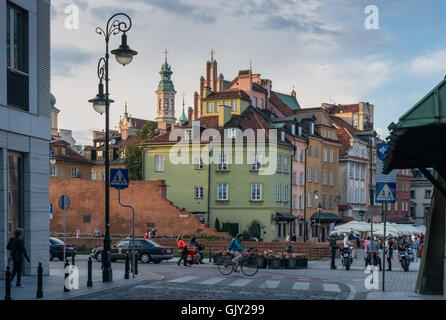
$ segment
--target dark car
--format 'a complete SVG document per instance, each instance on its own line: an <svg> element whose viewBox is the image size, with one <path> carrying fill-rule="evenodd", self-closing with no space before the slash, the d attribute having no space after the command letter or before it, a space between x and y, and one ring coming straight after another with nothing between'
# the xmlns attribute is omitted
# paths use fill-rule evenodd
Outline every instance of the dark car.
<svg viewBox="0 0 446 320"><path fill-rule="evenodd" d="M135 239L135 251L137 251L139 260L143 263L148 263L151 261L155 263L159 263L163 260L168 260L173 258L173 252L172 248L161 246L153 241L146 239ZM111 248L111 259L113 262L119 260L125 260L126 255L127 251L129 254L129 258L132 258L132 241L130 238L126 238L113 245ZM102 254L103 248L99 247L92 250L91 256L95 258L98 262L102 262Z"/></svg>
<svg viewBox="0 0 446 320"><path fill-rule="evenodd" d="M52 261L55 257L62 261L63 260L63 256L64 248L65 246L65 256L68 257L75 256L77 252L76 247L75 245L65 245L65 243L57 238L50 237L49 240L50 257L50 261Z"/></svg>

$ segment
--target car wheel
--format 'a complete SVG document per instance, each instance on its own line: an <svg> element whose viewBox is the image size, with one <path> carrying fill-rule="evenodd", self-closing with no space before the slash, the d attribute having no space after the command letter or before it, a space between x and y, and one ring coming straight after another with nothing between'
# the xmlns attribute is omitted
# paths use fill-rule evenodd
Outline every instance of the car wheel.
<svg viewBox="0 0 446 320"><path fill-rule="evenodd" d="M102 251L100 251L96 253L95 258L98 262L102 262Z"/></svg>
<svg viewBox="0 0 446 320"><path fill-rule="evenodd" d="M147 254L142 254L140 257L140 261L143 263L149 263L151 259L149 255Z"/></svg>
<svg viewBox="0 0 446 320"><path fill-rule="evenodd" d="M50 256L49 260L52 261L53 261L54 257L52 253L50 251Z"/></svg>

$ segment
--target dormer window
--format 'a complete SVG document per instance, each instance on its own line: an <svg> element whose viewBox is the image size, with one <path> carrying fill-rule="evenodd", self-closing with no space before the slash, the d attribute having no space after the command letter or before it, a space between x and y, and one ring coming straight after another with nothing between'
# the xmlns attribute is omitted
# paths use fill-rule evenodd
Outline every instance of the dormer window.
<svg viewBox="0 0 446 320"><path fill-rule="evenodd" d="M298 136L302 136L302 128L299 124L298 129Z"/></svg>
<svg viewBox="0 0 446 320"><path fill-rule="evenodd" d="M311 122L310 127L310 134L313 135L315 134L315 127L314 122Z"/></svg>
<svg viewBox="0 0 446 320"><path fill-rule="evenodd" d="M236 128L229 128L227 131L228 138L231 139L235 139L236 137Z"/></svg>
<svg viewBox="0 0 446 320"><path fill-rule="evenodd" d="M293 123L292 126L292 130L291 131L293 136L296 135L296 127Z"/></svg>
<svg viewBox="0 0 446 320"><path fill-rule="evenodd" d="M285 132L283 131L281 131L281 141L284 142L285 142Z"/></svg>

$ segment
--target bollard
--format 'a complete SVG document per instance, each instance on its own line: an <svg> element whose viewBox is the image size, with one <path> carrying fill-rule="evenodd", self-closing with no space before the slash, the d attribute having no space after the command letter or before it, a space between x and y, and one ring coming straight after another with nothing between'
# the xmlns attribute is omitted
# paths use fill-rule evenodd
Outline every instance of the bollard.
<svg viewBox="0 0 446 320"><path fill-rule="evenodd" d="M5 296L4 300L11 300L11 272L9 266L6 268L5 275Z"/></svg>
<svg viewBox="0 0 446 320"><path fill-rule="evenodd" d="M129 279L129 255L127 251L125 259L125 273L124 277L125 279Z"/></svg>
<svg viewBox="0 0 446 320"><path fill-rule="evenodd" d="M42 263L39 263L37 273L37 287L36 298L43 298L43 270Z"/></svg>
<svg viewBox="0 0 446 320"><path fill-rule="evenodd" d="M65 268L64 285L64 292L68 292L70 291L69 288L68 289L66 285L65 285L69 276L69 274L67 270L68 265L69 267L68 259L66 259L65 262Z"/></svg>
<svg viewBox="0 0 446 320"><path fill-rule="evenodd" d="M92 277L92 261L91 257L89 257L88 264L88 274L87 287L91 287L93 286Z"/></svg>
<svg viewBox="0 0 446 320"><path fill-rule="evenodd" d="M137 275L138 273L138 254L136 251L135 256L135 261L134 265L135 263L135 267L134 274Z"/></svg>
<svg viewBox="0 0 446 320"><path fill-rule="evenodd" d="M209 248L209 263L211 263L212 262L211 257L211 248Z"/></svg>
<svg viewBox="0 0 446 320"><path fill-rule="evenodd" d="M72 265L75 266L75 255L73 252L72 259Z"/></svg>

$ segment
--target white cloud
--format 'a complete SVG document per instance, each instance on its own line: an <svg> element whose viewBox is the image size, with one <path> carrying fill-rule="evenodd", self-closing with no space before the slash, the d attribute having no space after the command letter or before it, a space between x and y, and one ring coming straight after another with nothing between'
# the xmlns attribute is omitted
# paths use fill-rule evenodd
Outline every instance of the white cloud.
<svg viewBox="0 0 446 320"><path fill-rule="evenodd" d="M414 58L410 63L410 67L409 69L410 73L417 75L429 75L441 73L446 73L445 63L446 59L446 50L441 50L435 52L425 53L421 55Z"/></svg>

